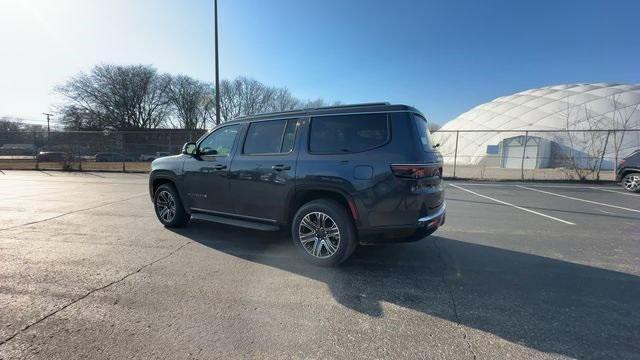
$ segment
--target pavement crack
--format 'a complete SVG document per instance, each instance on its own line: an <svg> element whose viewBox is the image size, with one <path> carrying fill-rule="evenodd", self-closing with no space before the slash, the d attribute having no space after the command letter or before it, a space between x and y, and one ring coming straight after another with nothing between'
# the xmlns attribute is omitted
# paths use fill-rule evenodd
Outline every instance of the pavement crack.
<svg viewBox="0 0 640 360"><path fill-rule="evenodd" d="M79 297L59 308L53 311L33 322L27 325L8 337L0 341L0 346L2 346L16 337L16 336L34 326L44 321L62 311L79 302L97 292L108 288L123 281L132 276L139 273L146 268L155 264L172 256L191 243L192 242L188 241L179 246L167 254L143 265L135 270L105 285L91 290Z"/></svg>
<svg viewBox="0 0 640 360"><path fill-rule="evenodd" d="M72 214L81 212L95 209L111 205L117 203L126 201L140 197L148 195L146 194L140 194L134 196L123 199L118 200L109 202L94 206L75 210L64 213L58 215L43 219L29 222L25 223L4 228L0 228L0 231L4 231L18 228L44 222L62 217Z"/></svg>
<svg viewBox="0 0 640 360"><path fill-rule="evenodd" d="M458 311L457 305L453 291L450 285L446 280L446 275L447 263L442 255L442 252L437 242L437 238L433 237L432 239L436 252L437 257L441 262L443 266L440 272L440 277L446 291L449 296L452 305L452 309L454 314L454 319L459 328L462 333L463 339L472 355L474 360L476 360L477 356L469 340L469 336L466 331L460 319Z"/></svg>

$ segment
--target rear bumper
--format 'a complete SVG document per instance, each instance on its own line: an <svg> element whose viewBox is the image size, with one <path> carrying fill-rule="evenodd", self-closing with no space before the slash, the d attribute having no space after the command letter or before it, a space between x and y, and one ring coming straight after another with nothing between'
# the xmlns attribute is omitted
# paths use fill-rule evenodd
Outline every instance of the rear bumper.
<svg viewBox="0 0 640 360"><path fill-rule="evenodd" d="M446 202L443 202L441 206L432 213L426 216L419 218L415 224L403 226L385 227L367 229L359 231L360 243L366 244L404 242L412 242L421 240L435 231L440 227L445 224L446 218Z"/></svg>
<svg viewBox="0 0 640 360"><path fill-rule="evenodd" d="M418 223L421 227L424 226L438 226L443 225L439 222L445 217L446 211L446 202L443 202L440 208L433 213L429 215L418 219Z"/></svg>

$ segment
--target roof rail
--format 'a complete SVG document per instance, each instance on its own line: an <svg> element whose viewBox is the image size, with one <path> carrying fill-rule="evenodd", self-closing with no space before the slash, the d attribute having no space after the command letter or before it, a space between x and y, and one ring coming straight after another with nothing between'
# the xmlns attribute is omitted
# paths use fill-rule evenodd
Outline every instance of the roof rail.
<svg viewBox="0 0 640 360"><path fill-rule="evenodd" d="M307 108L276 112L261 113L250 115L241 115L233 119L232 121L238 120L242 120L250 118L254 118L264 116L280 115L284 114L305 113L309 111L314 111L318 110L331 109L352 108L374 106L381 106L390 105L390 102L372 102L370 103L348 104L344 105L326 106L314 108Z"/></svg>
<svg viewBox="0 0 640 360"><path fill-rule="evenodd" d="M303 113L307 111L309 109L294 109L296 110L292 110L275 112L259 113L251 115L241 115L233 119L232 121L248 119L249 118L253 118L270 115L268 116L275 115L289 114L296 113Z"/></svg>
<svg viewBox="0 0 640 360"><path fill-rule="evenodd" d="M311 108L307 110L335 109L342 108L362 107L375 106L381 106L390 105L390 103L388 102L373 102L369 103L347 104L344 105L326 106L315 108Z"/></svg>

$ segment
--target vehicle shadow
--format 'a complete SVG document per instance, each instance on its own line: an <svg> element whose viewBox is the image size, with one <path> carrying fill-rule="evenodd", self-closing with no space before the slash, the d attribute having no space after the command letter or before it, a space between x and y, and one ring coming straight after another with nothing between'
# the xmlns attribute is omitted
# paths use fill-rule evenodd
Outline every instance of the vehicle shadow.
<svg viewBox="0 0 640 360"><path fill-rule="evenodd" d="M381 303L386 302L458 323L540 351L578 358L633 358L640 354L640 278L629 274L513 251L486 246L440 236L433 236L417 243L362 246L339 268L321 268L308 264L296 251L289 238L281 233L265 233L200 222L193 222L188 226L175 232L215 250L257 263L287 271L325 283L337 302L355 311L374 317L384 317Z"/></svg>

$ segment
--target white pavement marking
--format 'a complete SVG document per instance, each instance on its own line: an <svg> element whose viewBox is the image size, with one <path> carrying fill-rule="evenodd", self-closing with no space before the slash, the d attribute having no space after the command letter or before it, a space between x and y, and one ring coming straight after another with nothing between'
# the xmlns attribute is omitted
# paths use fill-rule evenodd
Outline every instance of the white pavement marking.
<svg viewBox="0 0 640 360"><path fill-rule="evenodd" d="M556 196L583 202L614 208L634 212L640 213L640 210L622 207L614 205L593 201L569 196L550 192L538 189L536 189L524 186L518 185L518 187L529 190Z"/></svg>
<svg viewBox="0 0 640 360"><path fill-rule="evenodd" d="M629 192L612 190L607 188L591 187L588 188L593 189L609 192L624 195L634 196L636 197L640 196L640 194L631 193Z"/></svg>
<svg viewBox="0 0 640 360"><path fill-rule="evenodd" d="M500 200L484 195L478 193L461 187L454 184L448 184L453 187L470 193L480 197L485 198L498 203L513 207L520 210L535 214L536 215L551 219L568 225L575 225L577 224L567 221L548 215L535 211L525 208Z"/></svg>
<svg viewBox="0 0 640 360"><path fill-rule="evenodd" d="M607 211L600 209L596 209L599 211L606 214L615 215L619 215L619 214Z"/></svg>
<svg viewBox="0 0 640 360"><path fill-rule="evenodd" d="M525 183L529 186L543 188L557 188L580 189L593 189L613 191L621 188L612 186L603 186L599 187L579 185L564 185L542 184L537 184ZM501 183L470 183L462 182L461 184L469 186L482 186L505 187L515 187L520 186L519 184ZM448 184L452 184L450 181Z"/></svg>

